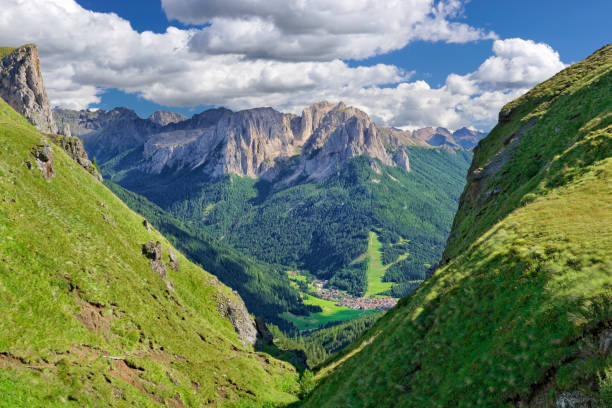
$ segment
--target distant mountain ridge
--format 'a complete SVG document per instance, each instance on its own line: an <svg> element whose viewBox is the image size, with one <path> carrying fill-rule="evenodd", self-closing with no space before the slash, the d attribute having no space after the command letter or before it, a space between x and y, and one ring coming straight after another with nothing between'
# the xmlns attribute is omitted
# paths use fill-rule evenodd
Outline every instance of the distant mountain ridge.
<svg viewBox="0 0 612 408"><path fill-rule="evenodd" d="M141 119L132 111L126 108L116 108L109 111L97 110L76 111L56 109L53 113L59 126L69 125L71 133L83 139L89 152L103 162L128 148L143 147L143 158L139 168L145 173L158 174L167 169L198 169L214 179L226 174L232 174L274 180L282 174L285 183L300 180L320 180L329 176L338 165L353 157L364 155L378 159L385 164L410 169L407 154L396 152L406 146L441 147L472 149L486 134L465 128L452 132L443 128L426 128L413 131L377 126L364 111L340 103L336 105L327 102L320 102L304 109L300 116L278 112L271 108L257 108L236 112L224 108L210 109L188 119L178 114L158 111L146 119Z"/></svg>

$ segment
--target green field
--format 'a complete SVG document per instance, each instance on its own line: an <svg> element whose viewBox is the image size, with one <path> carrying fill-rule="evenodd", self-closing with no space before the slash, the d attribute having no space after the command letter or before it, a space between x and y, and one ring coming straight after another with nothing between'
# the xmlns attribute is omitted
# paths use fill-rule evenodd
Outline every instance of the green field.
<svg viewBox="0 0 612 408"><path fill-rule="evenodd" d="M324 325L330 322L341 321L347 321L368 315L378 311L372 310L357 310L344 307L336 306L334 302L318 298L308 294L304 294L304 303L310 305L315 305L320 306L323 310L322 312L310 314L309 316L299 316L289 313L284 313L282 316L296 325L300 331L315 329Z"/></svg>
<svg viewBox="0 0 612 408"><path fill-rule="evenodd" d="M368 260L367 276L368 282L368 287L364 297L370 297L389 290L393 286L393 282L383 282L383 277L387 269L394 264L407 258L408 254L401 255L396 262L387 265L383 265L382 260L382 245L376 233L370 230L369 235L368 249L365 256Z"/></svg>

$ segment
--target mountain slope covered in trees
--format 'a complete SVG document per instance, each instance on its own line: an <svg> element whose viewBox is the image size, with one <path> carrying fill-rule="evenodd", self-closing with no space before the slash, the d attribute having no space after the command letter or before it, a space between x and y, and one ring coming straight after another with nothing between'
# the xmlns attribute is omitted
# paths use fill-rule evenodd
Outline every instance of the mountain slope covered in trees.
<svg viewBox="0 0 612 408"><path fill-rule="evenodd" d="M321 383L304 406L310 407L379 406L533 407L612 406L612 148L612 46L606 46L587 59L568 68L503 108L497 127L478 145L446 251L446 263L415 292L382 318L366 334L317 374Z"/></svg>
<svg viewBox="0 0 612 408"><path fill-rule="evenodd" d="M296 184L276 191L273 184L264 180L228 175L219 180L211 180L196 172L169 172L156 175L132 177L120 173L115 179L124 187L148 198L176 217L190 223L247 254L265 262L292 268L306 269L322 279L333 279L332 283L343 289L349 288L354 294L363 294L367 289L367 281L351 271L349 265L368 249L368 232L376 230L386 244L392 245L402 239L409 243L404 251L410 254L395 274L389 276L389 280L398 283L423 279L429 266L437 262L441 256L471 155L469 151L416 147L406 147L411 161L411 171L385 165L376 159L365 156L356 157L346 162L332 175L324 180Z"/></svg>

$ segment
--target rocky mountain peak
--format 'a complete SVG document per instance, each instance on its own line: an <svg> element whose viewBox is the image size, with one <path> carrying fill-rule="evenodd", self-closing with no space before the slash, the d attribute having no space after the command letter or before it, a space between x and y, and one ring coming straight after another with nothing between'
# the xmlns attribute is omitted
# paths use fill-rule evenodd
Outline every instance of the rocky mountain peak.
<svg viewBox="0 0 612 408"><path fill-rule="evenodd" d="M17 48L3 57L0 61L0 96L18 112L41 131L49 133L57 133L58 130L52 115L49 101L44 87L37 47L31 43Z"/></svg>
<svg viewBox="0 0 612 408"><path fill-rule="evenodd" d="M150 115L148 119L161 126L165 126L171 123L179 123L188 119L180 113L158 110Z"/></svg>

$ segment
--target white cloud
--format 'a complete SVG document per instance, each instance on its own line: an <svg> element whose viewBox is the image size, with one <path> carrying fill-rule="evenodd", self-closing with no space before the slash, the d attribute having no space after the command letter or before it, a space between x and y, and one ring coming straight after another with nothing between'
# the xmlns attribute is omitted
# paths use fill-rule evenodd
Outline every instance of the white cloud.
<svg viewBox="0 0 612 408"><path fill-rule="evenodd" d="M488 33L463 23L448 21L461 13L464 1L454 0L387 0L295 0L162 0L162 5L168 17L185 23L207 25L195 33L191 42L192 50L205 54L237 54L252 58L304 61L328 61L336 59L361 59L403 48L407 43L418 40L457 42L461 43L496 37L494 33Z"/></svg>
<svg viewBox="0 0 612 408"><path fill-rule="evenodd" d="M243 46L255 50L265 44L286 47L287 58L254 58L256 52L193 52L193 44L206 28L180 29L171 27L163 34L135 31L128 22L114 14L92 12L84 9L73 0L0 0L0 36L4 44L21 44L31 42L38 43L47 90L53 104L71 108L84 108L98 101L104 88L117 88L163 105L175 106L222 105L234 109L268 106L297 113L305 106L321 100L341 101L361 107L380 123L397 126L444 126L452 128L468 125L486 128L494 123L501 106L563 67L558 54L547 45L519 39L494 41L492 56L469 75L449 75L444 86L435 89L423 81L410 81L411 74L391 65L351 67L340 58L351 53L336 41L351 35L364 41L358 55L382 52L399 46L405 39L384 36L384 32L393 32L401 23L387 12L377 15L370 0L352 0L352 9L346 1L302 0L198 1L190 5L205 4L211 6L210 15L199 13L196 6L190 14L198 24L209 19L227 19L234 24L254 18L273 23L269 26L263 25L254 40ZM412 11L405 15L412 29L408 35L435 40L451 41L450 34L472 29L465 25L455 26L448 19L460 17L462 2L455 0L438 3L430 13L432 2L419 0L386 1L400 8L409 3L422 14ZM294 35L298 45L308 41L321 41L307 46L312 52L311 61L291 57L292 44L288 42L274 43L275 29ZM315 10L334 10L336 25L331 16L303 9L306 4ZM303 10L304 19L296 19L289 3ZM224 33L239 38L245 35L238 29ZM386 15L391 16L384 31L379 28ZM369 26L367 17L356 15L371 12L373 23ZM270 40L258 40L268 28ZM188 7L188 2L175 0L174 5ZM229 40L227 46L237 45L237 40ZM317 29L321 32L321 39L315 40ZM187 12L179 6L174 13ZM255 4L263 7L243 8ZM322 53L316 54L317 47L321 47Z"/></svg>
<svg viewBox="0 0 612 408"><path fill-rule="evenodd" d="M530 87L543 80L553 75L566 66L560 60L559 54L548 45L518 38L494 41L493 49L495 56L488 58L470 78L495 89Z"/></svg>

